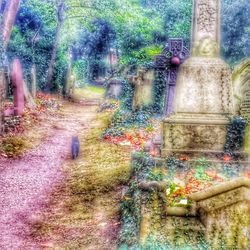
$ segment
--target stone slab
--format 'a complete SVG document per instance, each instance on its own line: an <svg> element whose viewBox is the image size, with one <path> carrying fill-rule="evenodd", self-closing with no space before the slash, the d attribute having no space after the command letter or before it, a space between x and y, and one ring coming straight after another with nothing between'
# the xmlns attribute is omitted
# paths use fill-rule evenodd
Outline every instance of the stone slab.
<svg viewBox="0 0 250 250"><path fill-rule="evenodd" d="M208 116L194 115L190 117L183 115L177 115L164 119L163 124L163 135L162 156L165 157L174 153L185 152L186 154L191 153L199 152L200 153L204 152L206 153L210 152L219 153L223 152L227 130L227 126L229 122L225 117L215 116Z"/></svg>

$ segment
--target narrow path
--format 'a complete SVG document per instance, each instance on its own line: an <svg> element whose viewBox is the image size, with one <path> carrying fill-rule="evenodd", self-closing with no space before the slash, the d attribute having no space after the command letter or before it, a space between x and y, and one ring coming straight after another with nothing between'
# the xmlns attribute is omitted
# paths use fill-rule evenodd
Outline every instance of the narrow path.
<svg viewBox="0 0 250 250"><path fill-rule="evenodd" d="M56 186L62 182L64 175L62 169L63 163L69 156L71 136L75 134L80 133L88 129L90 122L96 115L96 106L86 106L74 105L74 107L67 106L64 111L65 116L60 118L54 117L47 123L51 124L48 128L49 132L49 137L39 146L29 152L21 159L13 160L0 159L0 250L31 249L41 249L29 237L29 221L36 220L32 215L40 211L47 202L48 197Z"/></svg>

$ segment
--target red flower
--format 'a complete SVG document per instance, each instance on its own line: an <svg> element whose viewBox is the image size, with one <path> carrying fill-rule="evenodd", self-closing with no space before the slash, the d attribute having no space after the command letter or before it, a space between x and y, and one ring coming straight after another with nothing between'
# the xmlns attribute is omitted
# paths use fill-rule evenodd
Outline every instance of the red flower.
<svg viewBox="0 0 250 250"><path fill-rule="evenodd" d="M223 159L226 163L227 162L231 160L231 157L228 155L224 155Z"/></svg>

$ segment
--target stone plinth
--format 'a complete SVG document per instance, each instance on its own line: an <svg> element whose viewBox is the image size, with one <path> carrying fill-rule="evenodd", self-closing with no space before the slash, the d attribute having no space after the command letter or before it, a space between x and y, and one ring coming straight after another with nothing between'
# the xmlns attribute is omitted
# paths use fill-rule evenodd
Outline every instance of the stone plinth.
<svg viewBox="0 0 250 250"><path fill-rule="evenodd" d="M222 116L211 115L193 114L177 114L165 119L163 122L163 141L162 156L165 157L174 153L206 153L210 152L217 153L223 152L227 130L226 127L228 123L228 119Z"/></svg>
<svg viewBox="0 0 250 250"><path fill-rule="evenodd" d="M233 114L233 96L231 72L227 64L221 58L191 57L181 66L177 80L176 89L176 93L174 99L174 114L163 120L163 142L162 153L164 157L176 152L188 153L203 152L222 152L224 148L227 128L229 121L227 116Z"/></svg>

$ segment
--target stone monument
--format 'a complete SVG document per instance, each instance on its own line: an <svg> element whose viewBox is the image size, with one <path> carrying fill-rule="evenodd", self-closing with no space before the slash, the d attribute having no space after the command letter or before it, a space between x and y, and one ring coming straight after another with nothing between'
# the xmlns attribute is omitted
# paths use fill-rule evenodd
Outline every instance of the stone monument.
<svg viewBox="0 0 250 250"><path fill-rule="evenodd" d="M36 74L36 68L34 64L31 69L31 94L33 98L36 98L36 94L37 90L36 87L37 83Z"/></svg>
<svg viewBox="0 0 250 250"><path fill-rule="evenodd" d="M246 128L245 134L245 138L244 149L248 155L249 157L250 155L250 58L249 58L245 60L234 69L233 74L234 99L235 101L235 112L240 115L248 121L248 124Z"/></svg>
<svg viewBox="0 0 250 250"><path fill-rule="evenodd" d="M23 113L25 101L24 90L24 83L22 67L20 62L19 59L14 59L13 62L11 76L11 78L13 86L13 90L14 108L14 115L22 115Z"/></svg>
<svg viewBox="0 0 250 250"><path fill-rule="evenodd" d="M156 56L155 59L155 68L163 72L166 84L166 92L164 108L164 114L165 116L169 116L173 111L173 102L176 83L179 67L189 55L189 53L188 49L184 46L183 41L182 39L178 39L174 38L175 39L169 39L169 40L162 52L162 54Z"/></svg>
<svg viewBox="0 0 250 250"><path fill-rule="evenodd" d="M153 87L154 74L154 70L139 69L138 72L137 76L131 76L128 78L129 82L135 85L134 97L133 100L133 109L139 109L145 106L149 106L153 101L152 93Z"/></svg>
<svg viewBox="0 0 250 250"><path fill-rule="evenodd" d="M229 66L219 57L220 39L220 0L194 0L193 5L192 44L192 50L191 57L184 62L180 67L177 79L176 87L173 105L174 114L168 117L163 120L163 145L162 149L163 157L175 153L191 153L212 152L217 153L223 151L227 131L228 117L234 113L233 100L232 75Z"/></svg>
<svg viewBox="0 0 250 250"><path fill-rule="evenodd" d="M6 91L5 78L4 80L5 74L2 72L0 72L0 134L2 134L3 130L3 125L4 127L3 123L5 122L3 122L4 118L4 102L6 95ZM0 70L4 70L2 67Z"/></svg>
<svg viewBox="0 0 250 250"><path fill-rule="evenodd" d="M107 98L111 98L118 99L120 95L122 87L122 81L117 79L113 79L109 80L109 81L107 85L106 94L105 94Z"/></svg>

